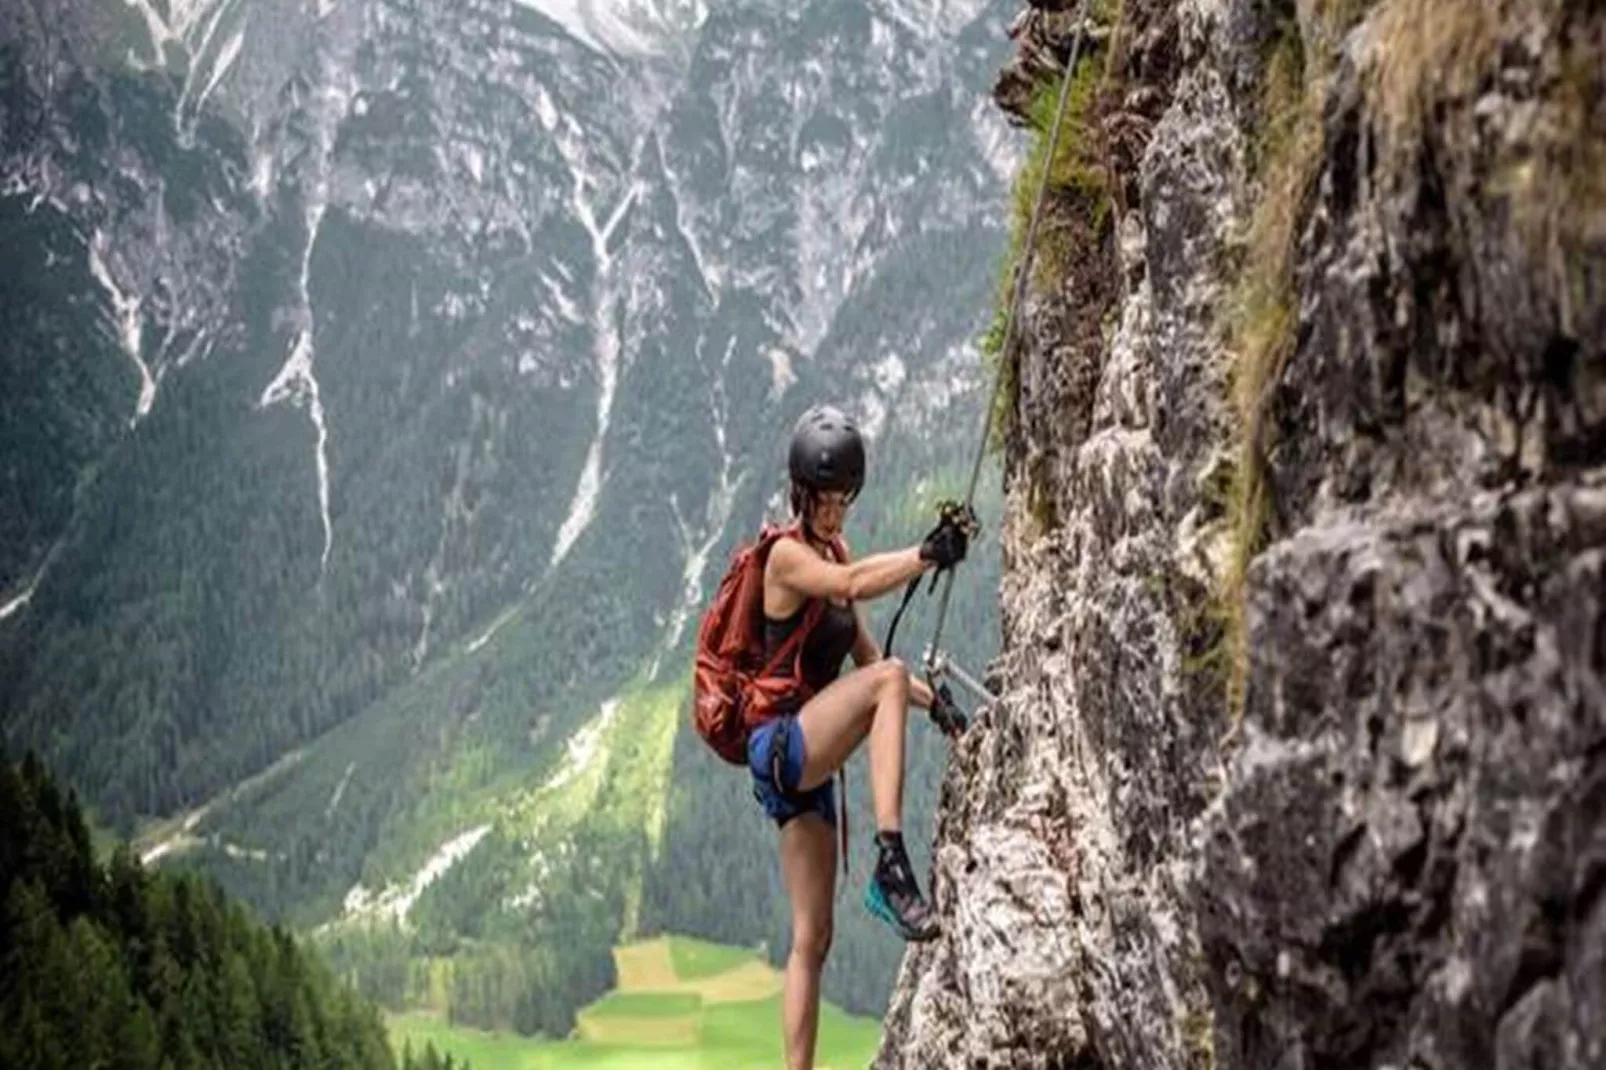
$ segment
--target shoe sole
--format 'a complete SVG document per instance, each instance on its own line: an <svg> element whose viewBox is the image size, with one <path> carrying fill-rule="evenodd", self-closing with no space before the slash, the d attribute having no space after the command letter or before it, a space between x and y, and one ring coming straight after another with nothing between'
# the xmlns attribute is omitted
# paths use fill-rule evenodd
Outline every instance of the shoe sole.
<svg viewBox="0 0 1606 1070"><path fill-rule="evenodd" d="M893 927L909 942L927 942L936 938L940 933L940 928L934 923L929 930L917 930L909 928L897 914L886 900L879 887L872 878L866 889L863 901L866 908L875 916Z"/></svg>

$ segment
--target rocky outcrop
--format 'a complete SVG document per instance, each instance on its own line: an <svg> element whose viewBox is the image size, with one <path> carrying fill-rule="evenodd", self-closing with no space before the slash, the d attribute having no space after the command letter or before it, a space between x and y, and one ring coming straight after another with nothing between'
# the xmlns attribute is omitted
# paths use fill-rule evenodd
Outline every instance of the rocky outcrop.
<svg viewBox="0 0 1606 1070"><path fill-rule="evenodd" d="M1606 15L1577 4L1127 2L1096 40L1097 102L1075 134L1101 148L1110 192L1106 216L1061 197L1048 233L1073 243L1062 270L1031 288L1007 429L1003 697L959 746L945 780L931 882L946 934L906 955L876 1067L1606 1067L1606 181ZM1021 63L998 80L1000 105L1020 110L1064 48L1064 13L1033 12Z"/></svg>
<svg viewBox="0 0 1606 1070"><path fill-rule="evenodd" d="M1606 150L1606 108L1601 97L1606 18L1544 2L1492 10L1452 4L1438 27L1415 24L1409 4L1380 7L1355 32L1328 98L1320 185L1303 232L1297 279L1300 339L1267 398L1274 540L1250 570L1244 745L1229 766L1227 791L1207 825L1199 916L1224 1065L1606 1066L1606 429L1606 203L1599 165ZM1402 49L1418 56L1415 69L1397 69Z"/></svg>

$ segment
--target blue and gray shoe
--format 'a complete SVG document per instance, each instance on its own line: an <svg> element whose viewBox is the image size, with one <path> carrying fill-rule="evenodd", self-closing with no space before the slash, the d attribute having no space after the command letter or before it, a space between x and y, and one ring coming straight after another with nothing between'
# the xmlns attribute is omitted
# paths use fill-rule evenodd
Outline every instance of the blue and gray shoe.
<svg viewBox="0 0 1606 1070"><path fill-rule="evenodd" d="M877 839L881 847L880 858L865 890L864 905L874 915L894 927L905 940L916 942L930 941L940 934L940 926L934 912L921 894L900 839L888 843L878 834Z"/></svg>

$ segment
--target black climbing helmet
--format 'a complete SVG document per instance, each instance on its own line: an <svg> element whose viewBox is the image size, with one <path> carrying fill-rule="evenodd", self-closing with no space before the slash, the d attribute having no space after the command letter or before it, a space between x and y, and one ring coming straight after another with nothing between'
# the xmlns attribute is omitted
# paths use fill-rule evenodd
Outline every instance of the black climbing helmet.
<svg viewBox="0 0 1606 1070"><path fill-rule="evenodd" d="M842 491L851 501L863 487L865 469L865 449L860 433L853 421L834 406L818 405L805 412L795 427L789 451L789 474L794 485L816 491Z"/></svg>

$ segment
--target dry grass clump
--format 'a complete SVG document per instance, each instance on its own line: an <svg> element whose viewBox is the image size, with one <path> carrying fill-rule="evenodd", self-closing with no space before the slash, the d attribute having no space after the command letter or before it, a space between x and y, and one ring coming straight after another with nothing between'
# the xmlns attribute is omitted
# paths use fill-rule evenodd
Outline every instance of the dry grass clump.
<svg viewBox="0 0 1606 1070"><path fill-rule="evenodd" d="M1265 67L1262 95L1262 132L1258 143L1260 194L1250 226L1243 270L1229 304L1228 325L1233 361L1230 377L1233 407L1238 417L1238 459L1229 491L1228 512L1233 537L1222 594L1229 661L1228 698L1235 725L1240 714L1248 664L1245 617L1247 569L1254 556L1263 548L1272 507L1266 469L1271 443L1267 400L1293 348L1296 312L1293 278L1297 240L1320 174L1322 142L1321 112L1327 77L1307 63L1297 34L1291 28L1274 46Z"/></svg>

